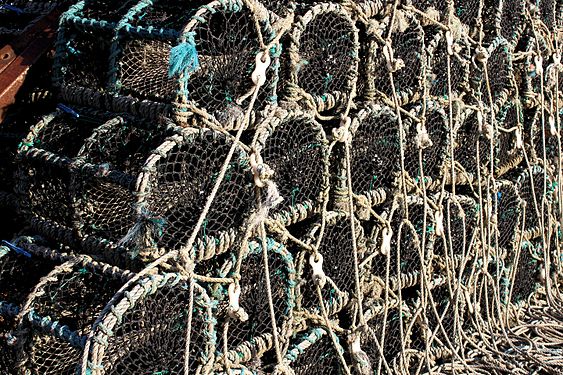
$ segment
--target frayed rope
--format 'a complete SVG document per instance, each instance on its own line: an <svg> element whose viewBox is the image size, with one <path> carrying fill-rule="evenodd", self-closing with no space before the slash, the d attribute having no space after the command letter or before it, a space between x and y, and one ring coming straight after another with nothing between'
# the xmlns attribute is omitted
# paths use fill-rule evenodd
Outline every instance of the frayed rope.
<svg viewBox="0 0 563 375"><path fill-rule="evenodd" d="M193 32L187 35L186 41L182 42L178 45L172 48L170 52L169 63L169 69L168 73L170 78L183 74L188 76L200 67L198 53L196 49Z"/></svg>

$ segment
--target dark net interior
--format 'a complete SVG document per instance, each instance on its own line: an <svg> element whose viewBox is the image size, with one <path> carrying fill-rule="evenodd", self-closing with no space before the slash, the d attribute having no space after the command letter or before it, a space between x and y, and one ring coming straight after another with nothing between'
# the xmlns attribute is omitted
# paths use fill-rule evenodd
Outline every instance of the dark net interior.
<svg viewBox="0 0 563 375"><path fill-rule="evenodd" d="M284 200L270 211L272 215L285 212L296 208L296 205L304 205L307 210L318 210L322 204L321 195L325 187L326 172L323 167L326 163L326 138L324 132L319 124L309 117L290 116L279 123L275 128L267 127L260 132L268 137L261 142L261 155L264 160L274 171L274 177L279 193Z"/></svg>
<svg viewBox="0 0 563 375"><path fill-rule="evenodd" d="M140 128L136 123L130 120L114 119L96 129L90 138L86 140L78 155L81 160L98 167L94 174L81 173L77 172L73 177L73 190L78 218L78 228L83 235L94 235L115 241L119 240L125 236L136 220L134 208L137 198L133 189L137 177L151 151L157 147L164 139L164 133L159 129L148 130ZM106 178L110 171L115 171L122 174L118 180L112 180Z"/></svg>
<svg viewBox="0 0 563 375"><path fill-rule="evenodd" d="M71 266L67 263L64 268L51 274L52 278L42 284L39 290L30 297L31 302L30 306L39 317L50 317L52 321L57 321L79 335L84 335L90 332L91 326L105 305L123 283L117 278L113 278L103 274L98 271L81 265ZM33 369L39 373L60 374L75 374L77 365L82 351L68 340L55 337L38 329L34 329L30 327L32 331L22 348L26 357L22 367L26 369Z"/></svg>
<svg viewBox="0 0 563 375"><path fill-rule="evenodd" d="M354 133L350 149L351 155L350 161L351 165L353 191L357 194L365 194L380 189L391 189L401 168L400 161L400 137L397 117L393 111L387 107L367 108L365 117L361 119Z"/></svg>
<svg viewBox="0 0 563 375"><path fill-rule="evenodd" d="M163 232L158 245L171 249L176 249L186 244L193 228L217 179L224 160L232 144L230 139L221 134L208 130L197 131L184 145L173 149L162 159L157 164L151 179L150 195L147 199L147 208L152 217L159 217L163 219ZM204 242L219 241L219 236L228 230L235 230L240 227L251 210L254 193L252 186L252 176L249 171L248 161L244 153L239 150L230 163L226 175L198 236Z"/></svg>
<svg viewBox="0 0 563 375"><path fill-rule="evenodd" d="M219 11L209 14L191 30L195 35L196 46L199 62L199 68L190 74L184 96L197 106L205 109L226 127L242 117L244 110L248 104L247 96L251 91L253 84L250 76L255 67L256 55L260 48L253 14L246 7L237 12ZM255 108L259 108L263 106L273 93L270 87L260 91ZM269 37L265 30L260 30L265 39Z"/></svg>
<svg viewBox="0 0 563 375"><path fill-rule="evenodd" d="M229 319L227 309L228 301L222 302L219 306L218 316L221 321L229 321L227 346L230 351L242 345L251 347L255 345L255 339L273 333L271 316L269 307L266 276L261 245L256 244L251 246L250 254L244 260L240 271L241 277L240 284L241 288L240 305L249 315L249 319L244 322L238 319ZM270 281L276 326L281 334L283 328L287 326L293 302L290 292L291 285L289 265L282 255L272 250L280 245L268 240L268 264L270 272ZM218 350L223 351L223 326L219 325Z"/></svg>
<svg viewBox="0 0 563 375"><path fill-rule="evenodd" d="M175 285L167 285L157 288L156 292L142 297L125 311L121 321L114 327L112 336L108 337L103 360L105 374L179 374L184 372L184 358L186 334L189 322L189 284L182 281ZM211 318L203 296L203 290L195 288L194 306L191 323L189 372L194 373L203 365L206 358L209 354L207 344L216 333L210 331L208 325Z"/></svg>
<svg viewBox="0 0 563 375"><path fill-rule="evenodd" d="M329 335L325 333L321 338L316 341L308 348L299 355L296 360L292 363L292 367L296 375L311 375L320 373L334 375L340 374L340 365L336 350Z"/></svg>
<svg viewBox="0 0 563 375"><path fill-rule="evenodd" d="M358 51L355 42L357 32L354 25L342 13L335 11L325 11L314 15L309 22L304 24L304 28L299 38L293 41L300 57L300 61L293 61L296 83L299 87L312 96L321 98L325 95L339 93L344 94L350 92L350 75L354 68L354 58Z"/></svg>
<svg viewBox="0 0 563 375"><path fill-rule="evenodd" d="M323 257L323 271L334 283L339 290L335 290L332 284L327 284L322 290L323 303L327 306L332 305L338 295L338 291L346 293L350 296L355 293L353 249L351 244L352 238L351 224L349 219L344 216L338 216L336 220L327 224L325 230L323 238L319 247L318 251ZM301 299L301 306L305 309L313 311L321 311L319 297L314 283L312 279L312 269L308 264L309 260L309 256L305 255L307 264L301 276L303 282L301 286L301 292L297 299ZM356 236L359 235L359 226L356 227ZM361 247L361 240L358 241Z"/></svg>

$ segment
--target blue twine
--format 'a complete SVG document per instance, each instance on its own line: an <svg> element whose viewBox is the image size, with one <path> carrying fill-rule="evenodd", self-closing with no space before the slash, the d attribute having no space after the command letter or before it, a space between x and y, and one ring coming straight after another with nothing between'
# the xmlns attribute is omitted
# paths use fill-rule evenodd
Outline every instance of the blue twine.
<svg viewBox="0 0 563 375"><path fill-rule="evenodd" d="M170 52L169 65L169 69L168 73L170 78L183 73L187 76L196 71L200 66L198 54L196 48L193 33L187 36L187 40L172 48Z"/></svg>
<svg viewBox="0 0 563 375"><path fill-rule="evenodd" d="M17 253L26 257L31 258L32 256L32 254L17 246L7 241L3 240L2 240L1 244L7 247L11 250Z"/></svg>
<svg viewBox="0 0 563 375"><path fill-rule="evenodd" d="M71 108L61 103L59 103L58 105L57 103L57 108L63 111L64 112L69 114L75 118L79 118L80 117L79 113L78 113Z"/></svg>
<svg viewBox="0 0 563 375"><path fill-rule="evenodd" d="M0 5L0 9L4 9L16 12L19 15L23 14L24 12L22 9L12 5L6 4L2 5Z"/></svg>

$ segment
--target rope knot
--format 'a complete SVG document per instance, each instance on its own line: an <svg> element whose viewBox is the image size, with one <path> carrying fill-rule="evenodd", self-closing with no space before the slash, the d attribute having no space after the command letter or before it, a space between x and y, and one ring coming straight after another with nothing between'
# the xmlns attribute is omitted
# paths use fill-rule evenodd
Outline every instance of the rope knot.
<svg viewBox="0 0 563 375"><path fill-rule="evenodd" d="M357 372L361 375L368 375L373 374L373 371L369 357L361 348L361 336L360 332L354 332L350 334L348 339L350 346L350 351L352 355Z"/></svg>
<svg viewBox="0 0 563 375"><path fill-rule="evenodd" d="M240 306L239 302L241 291L240 285L237 283L231 283L228 288L229 304L228 309L227 309L229 317L234 318L232 319L237 319L243 322L247 321L249 317L245 310Z"/></svg>
<svg viewBox="0 0 563 375"><path fill-rule="evenodd" d="M294 371L286 361L282 361L282 362L277 364L275 367L272 375L295 375Z"/></svg>
<svg viewBox="0 0 563 375"><path fill-rule="evenodd" d="M351 119L347 116L343 116L341 119L339 127L332 130L332 134L335 141L344 143L348 142L351 138L350 128L351 124Z"/></svg>
<svg viewBox="0 0 563 375"><path fill-rule="evenodd" d="M405 67L405 62L401 59L395 59L394 56L394 51L389 41L387 41L384 46L383 49L383 53L386 60L386 65L388 70L392 73L396 72Z"/></svg>
<svg viewBox="0 0 563 375"><path fill-rule="evenodd" d="M317 253L316 255L312 254L309 259L309 262L312 268L312 278L314 283L320 287L322 290L328 280L323 270L323 256Z"/></svg>
<svg viewBox="0 0 563 375"><path fill-rule="evenodd" d="M489 53L487 49L481 46L477 48L474 58L475 60L476 61L484 65L486 64L490 56L489 57Z"/></svg>
<svg viewBox="0 0 563 375"><path fill-rule="evenodd" d="M264 188L269 180L273 177L274 171L268 165L264 163L262 158L260 154L255 151L250 157L250 163L252 171L254 178L254 182L256 186L260 188Z"/></svg>
<svg viewBox="0 0 563 375"><path fill-rule="evenodd" d="M428 134L426 127L422 123L418 123L417 126L416 144L419 149L425 149L432 146L433 144Z"/></svg>

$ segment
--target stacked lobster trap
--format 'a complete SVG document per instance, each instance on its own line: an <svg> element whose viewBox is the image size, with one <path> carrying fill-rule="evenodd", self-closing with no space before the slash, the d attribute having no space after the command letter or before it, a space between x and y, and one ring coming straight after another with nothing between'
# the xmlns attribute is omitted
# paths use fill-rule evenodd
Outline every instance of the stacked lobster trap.
<svg viewBox="0 0 563 375"><path fill-rule="evenodd" d="M0 349L0 373L81 374L261 374L484 373L560 373L557 329L562 327L560 284L563 267L560 241L563 216L561 141L563 86L560 78L563 4L557 1L309 1L225 0L185 2L174 0L99 1L82 0L61 15L52 76L59 103L33 122L19 121L28 133L19 139L13 170L0 165L16 184L10 197L29 227L0 246Z"/></svg>

